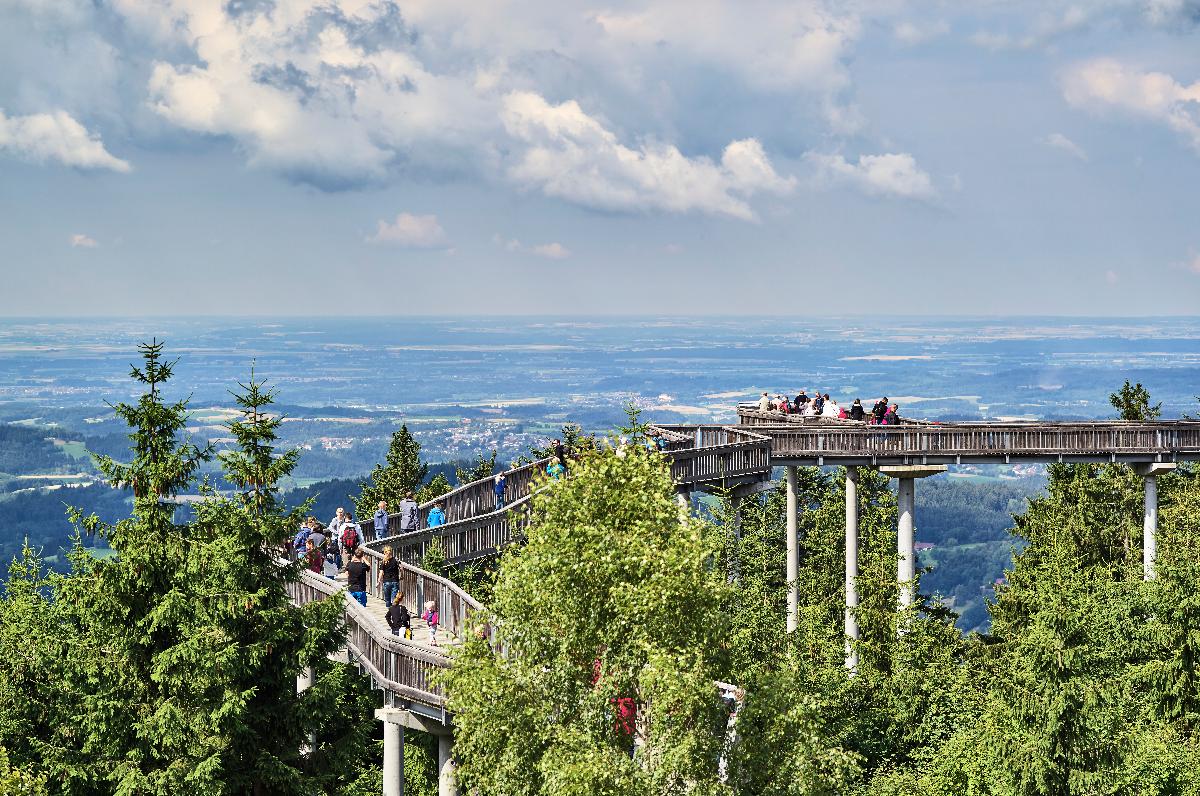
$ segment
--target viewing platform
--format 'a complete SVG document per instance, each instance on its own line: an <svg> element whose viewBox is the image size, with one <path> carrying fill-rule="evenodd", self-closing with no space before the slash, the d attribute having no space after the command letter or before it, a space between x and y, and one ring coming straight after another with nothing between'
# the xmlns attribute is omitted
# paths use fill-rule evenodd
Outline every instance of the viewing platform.
<svg viewBox="0 0 1200 796"><path fill-rule="evenodd" d="M821 466L880 466L1028 462L1032 463L1091 462L1146 464L1200 460L1200 421L1111 421L1079 422L1043 421L933 422L902 419L899 425L875 425L857 421L802 416L738 407L739 427L770 439L772 465Z"/></svg>

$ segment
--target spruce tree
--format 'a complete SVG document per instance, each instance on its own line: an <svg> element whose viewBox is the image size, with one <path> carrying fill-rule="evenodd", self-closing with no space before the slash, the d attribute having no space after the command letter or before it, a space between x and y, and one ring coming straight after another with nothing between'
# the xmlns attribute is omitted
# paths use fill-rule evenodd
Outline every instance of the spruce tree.
<svg viewBox="0 0 1200 796"><path fill-rule="evenodd" d="M420 460L421 445L411 435L405 424L393 434L384 462L375 466L368 481L360 485L360 494L355 503L356 517L361 521L374 515L380 500L387 501L390 512L410 492L415 494L427 477L429 466Z"/></svg>
<svg viewBox="0 0 1200 796"><path fill-rule="evenodd" d="M109 527L93 517L79 518L83 526L108 538L117 556L94 562L76 546L74 573L54 584L46 615L47 631L39 636L38 658L58 652L59 667L46 672L54 684L42 688L34 745L42 754L39 763L63 792L135 794L244 794L307 793L335 779L346 754L362 741L362 728L347 726L336 705L348 693L355 694L347 668L327 661L342 643L341 604L334 599L296 608L290 601L286 584L299 578L299 569L278 556L295 518L282 512L276 499L278 482L295 464L296 454L274 449L279 419L268 414L273 394L252 378L237 399L244 415L229 427L239 447L225 458L226 477L242 491L232 499L223 499L205 485L192 522L176 523L171 498L187 488L209 450L179 439L187 417L186 401L165 402L162 391L174 365L162 362L162 343L142 345L144 365L132 374L146 389L137 404L113 407L130 426L134 458L127 464L101 456L96 463L114 485L131 484L135 498L133 517ZM295 692L295 675L305 665L317 668L315 685L299 696Z"/></svg>

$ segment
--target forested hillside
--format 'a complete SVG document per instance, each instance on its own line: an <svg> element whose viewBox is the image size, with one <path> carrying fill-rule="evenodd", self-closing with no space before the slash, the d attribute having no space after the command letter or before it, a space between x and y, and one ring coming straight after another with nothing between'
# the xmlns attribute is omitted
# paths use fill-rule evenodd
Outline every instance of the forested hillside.
<svg viewBox="0 0 1200 796"><path fill-rule="evenodd" d="M72 459L64 453L62 448L54 444L46 429L8 424L0 424L0 475L9 474L44 473L65 472L72 464ZM64 432L64 438L73 440L78 439L80 435Z"/></svg>

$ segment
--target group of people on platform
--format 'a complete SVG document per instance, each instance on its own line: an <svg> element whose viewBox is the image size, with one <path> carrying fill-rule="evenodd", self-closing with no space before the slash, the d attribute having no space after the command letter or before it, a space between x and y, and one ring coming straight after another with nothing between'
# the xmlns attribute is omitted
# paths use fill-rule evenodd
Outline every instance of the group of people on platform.
<svg viewBox="0 0 1200 796"><path fill-rule="evenodd" d="M776 411L788 415L793 414L808 417L849 420L881 425L896 425L900 423L897 404L888 402L886 395L875 403L869 413L857 397L848 408L841 405L827 393L815 392L811 398L806 389L802 389L791 401L786 395L778 394L773 397L767 392L763 392L759 400L758 409L762 411Z"/></svg>

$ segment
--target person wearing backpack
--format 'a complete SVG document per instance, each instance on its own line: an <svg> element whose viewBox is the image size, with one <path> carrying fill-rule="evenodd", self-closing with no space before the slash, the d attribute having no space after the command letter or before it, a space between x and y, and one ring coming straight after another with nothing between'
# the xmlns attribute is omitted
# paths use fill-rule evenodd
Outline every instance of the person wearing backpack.
<svg viewBox="0 0 1200 796"><path fill-rule="evenodd" d="M427 518L427 528L433 528L438 527L446 523L446 516L442 507L442 503L438 500L429 512Z"/></svg>
<svg viewBox="0 0 1200 796"><path fill-rule="evenodd" d="M355 523L350 521L343 526L341 541L343 549L348 556L358 549L360 541L358 530L359 526Z"/></svg>

